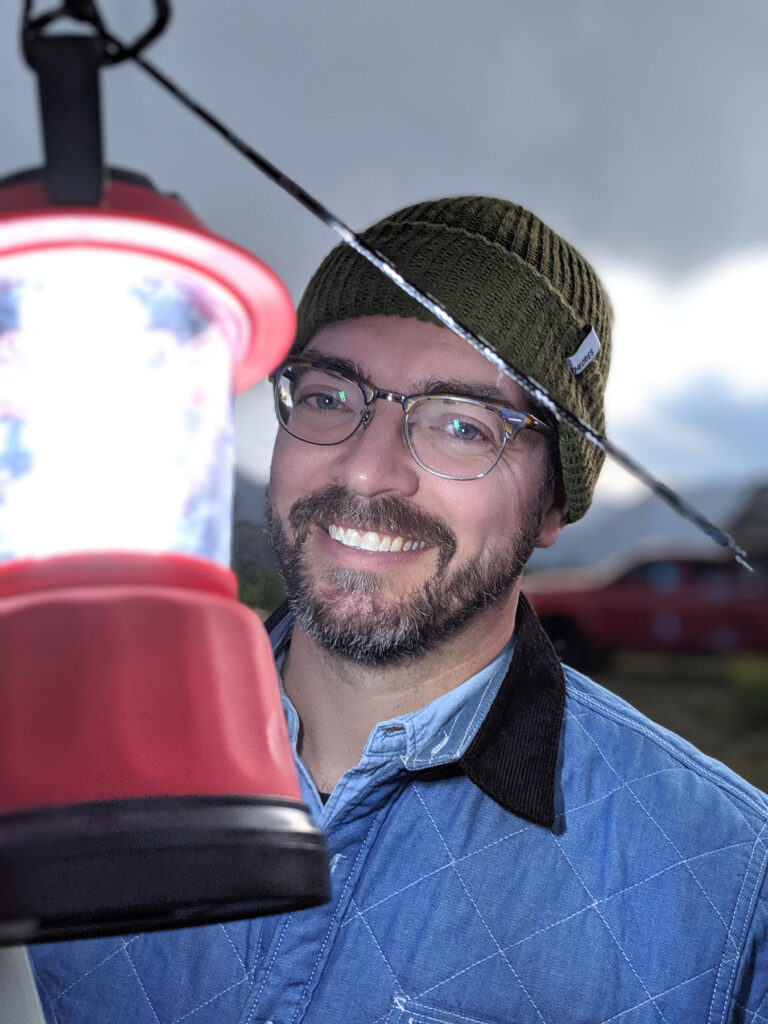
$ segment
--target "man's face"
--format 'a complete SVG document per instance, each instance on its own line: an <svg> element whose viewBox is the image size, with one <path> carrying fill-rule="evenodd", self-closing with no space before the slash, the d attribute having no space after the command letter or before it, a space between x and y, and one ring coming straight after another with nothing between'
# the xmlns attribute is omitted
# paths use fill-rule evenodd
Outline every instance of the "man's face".
<svg viewBox="0 0 768 1024"><path fill-rule="evenodd" d="M563 523L563 510L552 506L545 437L525 429L507 446L497 466L485 478L463 481L440 478L422 469L410 455L402 434L403 412L398 404L378 399L371 424L337 446L307 444L280 429L273 456L268 513L270 530L297 620L308 636L326 649L375 666L426 652L488 609L516 599L519 576L534 547L553 544ZM309 345L305 353L352 360L372 386L403 394L439 390L469 396L497 388L499 400L525 411L533 411L526 393L448 329L415 320L376 316L324 327Z"/></svg>

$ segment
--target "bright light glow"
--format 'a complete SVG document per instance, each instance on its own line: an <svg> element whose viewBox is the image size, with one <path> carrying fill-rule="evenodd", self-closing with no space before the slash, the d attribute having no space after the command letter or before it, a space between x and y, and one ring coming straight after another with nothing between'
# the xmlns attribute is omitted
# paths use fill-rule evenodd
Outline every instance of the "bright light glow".
<svg viewBox="0 0 768 1024"><path fill-rule="evenodd" d="M83 248L52 249L5 258L0 263L0 561L87 551L184 552L229 564L233 447L231 345L248 330L238 303L214 281L162 259L117 251Z"/></svg>

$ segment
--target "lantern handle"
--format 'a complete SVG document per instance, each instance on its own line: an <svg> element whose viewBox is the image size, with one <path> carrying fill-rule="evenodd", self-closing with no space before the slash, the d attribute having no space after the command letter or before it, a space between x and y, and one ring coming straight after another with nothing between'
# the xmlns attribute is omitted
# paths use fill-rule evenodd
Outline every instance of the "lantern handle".
<svg viewBox="0 0 768 1024"><path fill-rule="evenodd" d="M170 0L153 0L154 8L154 17L150 26L131 43L117 44L112 38L94 0L65 0L59 7L36 16L33 15L34 0L25 0L22 30L22 47L27 62L31 64L28 49L29 42L39 38L48 26L62 18L68 18L91 25L96 29L98 37L105 40L106 48L102 63L112 64L136 57L158 36L163 32L168 23L171 13Z"/></svg>
<svg viewBox="0 0 768 1024"><path fill-rule="evenodd" d="M137 56L165 28L170 16L169 0L154 0L155 12L153 23L134 42L123 48L112 42L100 13L92 0L66 0L59 7L36 16L33 12L34 0L25 0L22 28L22 48L26 61L38 76L38 89L46 162L42 179L50 200L57 205L97 206L102 197L105 178L102 140L99 72L102 66ZM91 33L52 33L47 30L63 17L90 25L95 30Z"/></svg>

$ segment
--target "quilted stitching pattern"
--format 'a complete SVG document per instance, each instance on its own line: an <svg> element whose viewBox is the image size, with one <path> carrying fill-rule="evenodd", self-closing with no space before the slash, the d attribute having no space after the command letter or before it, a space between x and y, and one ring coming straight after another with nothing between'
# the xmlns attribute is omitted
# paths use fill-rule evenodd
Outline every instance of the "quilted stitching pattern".
<svg viewBox="0 0 768 1024"><path fill-rule="evenodd" d="M291 917L32 950L48 1024L231 1024L356 1022L370 1024L420 1022L644 1024L648 1022L768 1024L768 893L765 888L767 803L761 795L582 678L571 673L557 819L551 831L524 822L498 807L463 777L411 782L401 791L404 768L394 762L366 779L356 799L328 823L334 858L335 904ZM381 795L399 793L395 815ZM366 811L365 793L378 793Z"/></svg>
<svg viewBox="0 0 768 1024"><path fill-rule="evenodd" d="M239 1007L247 997L256 966L258 950L247 921L204 928L91 941L30 949L48 1024L82 1021L116 1024L124 1020L133 1024L195 1024L207 1020L236 1020ZM70 950L73 956L59 959L59 951Z"/></svg>

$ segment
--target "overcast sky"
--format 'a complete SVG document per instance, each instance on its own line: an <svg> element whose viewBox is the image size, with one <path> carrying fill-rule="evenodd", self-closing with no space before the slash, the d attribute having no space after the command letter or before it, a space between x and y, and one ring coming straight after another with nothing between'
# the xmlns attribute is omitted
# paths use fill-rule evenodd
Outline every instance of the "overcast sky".
<svg viewBox="0 0 768 1024"><path fill-rule="evenodd" d="M146 55L357 230L395 208L439 194L486 193L507 197L530 207L583 250L607 282L616 310L614 379L609 389L609 433L673 485L683 478L768 475L768 363L764 297L768 275L768 117L768 2L750 0L386 0L176 0L173 23ZM106 149L109 162L145 172L159 188L180 193L210 228L259 254L284 278L295 298L335 237L130 64L103 72ZM0 171L9 173L40 160L33 80L18 55L18 25L23 3L6 0L0 11L3 144ZM239 403L240 459L252 476L265 475L271 427L261 388ZM98 5L118 34L139 31L151 6L149 0L111 0ZM605 476L614 489L627 485L621 470Z"/></svg>

